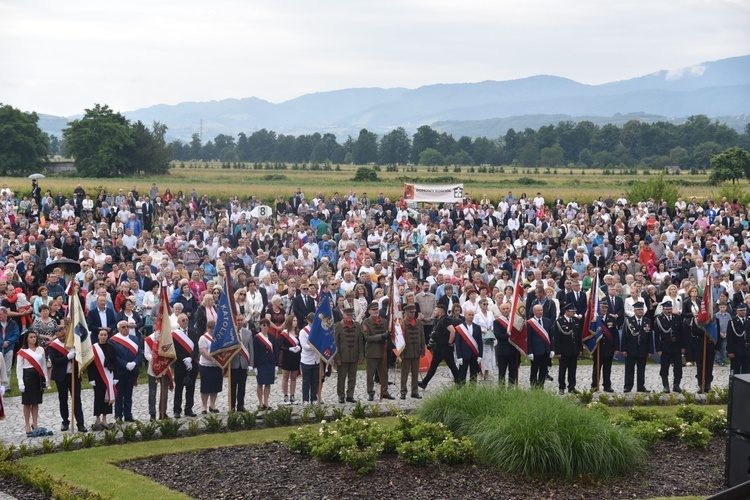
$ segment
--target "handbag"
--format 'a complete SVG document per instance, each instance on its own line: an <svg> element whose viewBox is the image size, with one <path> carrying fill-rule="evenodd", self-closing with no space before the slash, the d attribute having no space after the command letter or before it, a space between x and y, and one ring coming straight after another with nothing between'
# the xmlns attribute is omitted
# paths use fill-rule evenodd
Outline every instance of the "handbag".
<svg viewBox="0 0 750 500"><path fill-rule="evenodd" d="M483 334L483 341L485 344L492 345L496 341L496 337L492 331L488 331Z"/></svg>

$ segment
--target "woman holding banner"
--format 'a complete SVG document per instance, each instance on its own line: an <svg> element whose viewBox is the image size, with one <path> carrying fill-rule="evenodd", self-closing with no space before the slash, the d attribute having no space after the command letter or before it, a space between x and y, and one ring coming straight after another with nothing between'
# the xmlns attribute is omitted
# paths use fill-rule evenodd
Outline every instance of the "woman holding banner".
<svg viewBox="0 0 750 500"><path fill-rule="evenodd" d="M38 343L37 333L33 330L29 330L23 341L22 347L17 356L17 377L19 389L22 393L22 401L25 426L25 431L29 437L38 427L38 406L42 403L43 391L50 384L46 369L47 363L44 349Z"/></svg>

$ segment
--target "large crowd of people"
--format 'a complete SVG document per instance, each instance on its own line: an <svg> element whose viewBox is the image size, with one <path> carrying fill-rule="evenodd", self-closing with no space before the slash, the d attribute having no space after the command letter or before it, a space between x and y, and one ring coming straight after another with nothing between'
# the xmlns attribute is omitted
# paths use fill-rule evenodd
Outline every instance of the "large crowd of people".
<svg viewBox="0 0 750 500"><path fill-rule="evenodd" d="M278 391L286 404L316 403L321 381L335 369L338 402L353 402L358 364L365 362L368 399L419 398L443 361L457 383L481 379L516 384L522 356L510 333L511 307L520 270L532 387L543 387L556 358L559 392L577 392L577 364L589 328L582 323L595 292L603 318L602 336L593 353L591 387L612 392L612 359L621 355L625 362L625 391L680 390L684 364L702 392L710 390L714 363L729 363L736 374L750 370L750 321L745 320L750 297L748 286L748 208L732 200L635 200L605 196L589 203L509 193L500 199L466 197L463 203L413 205L381 195L295 192L277 198L269 218L254 217L261 202L255 196L210 199L195 190L173 193L152 183L148 191L86 192L80 183L72 193L43 191L35 181L30 195L18 196L5 186L0 192L0 218L3 224L0 284L1 388L10 395L11 368L15 365L28 434L39 433L37 418L44 388L53 380L57 387L63 431L70 427L68 399L73 394L77 427L85 431L84 419L93 413L95 430L112 425L106 417L132 421L132 391L141 370L148 372L150 416L165 416L164 382L151 371L152 348L160 332L154 332L162 286L168 286L169 310L177 359L172 368L171 417L213 413L226 376L209 351L225 279L232 283L241 351L230 361L232 410L245 411L251 404L246 389L249 376L256 380L258 408L268 408L270 391ZM74 349L65 348L67 281L74 280L94 346L94 359L86 373L95 393L94 408L81 408ZM316 306L330 296L337 350L330 367L324 368L308 337ZM697 319L705 293L715 307L719 339L715 344ZM662 388L645 387L645 362L656 354L660 357ZM404 336L403 351L394 354L390 316L396 316ZM420 381L419 364L428 349L432 356L429 370ZM400 380L389 383L387 366L401 364ZM195 405L195 387L200 393L200 411Z"/></svg>

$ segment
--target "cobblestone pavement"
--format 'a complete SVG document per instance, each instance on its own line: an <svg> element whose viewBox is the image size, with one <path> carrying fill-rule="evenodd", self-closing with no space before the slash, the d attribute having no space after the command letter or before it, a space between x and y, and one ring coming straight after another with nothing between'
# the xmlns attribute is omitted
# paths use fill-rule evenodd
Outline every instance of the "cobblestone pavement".
<svg viewBox="0 0 750 500"><path fill-rule="evenodd" d="M43 438L27 438L24 430L21 400L20 396L4 399L5 404L6 420L0 421L0 442L6 444L40 446ZM50 438L58 443L62 438L60 430L61 419L56 393L45 393L43 402L39 408L39 425L55 432ZM148 389L147 385L141 384L134 389L133 417L146 422L149 418L147 401ZM388 376L391 381L398 380L395 386L390 386L390 393L397 398L393 401L383 401L383 403L393 403L397 409L413 409L420 401L407 396L405 400L398 399L400 378L400 372L391 369ZM450 371L442 364L426 390L421 392L426 397L451 384ZM322 399L325 405L339 405L336 393L336 373L323 384ZM646 366L646 387L653 391L661 391L662 386L659 374L659 366L651 363ZM89 427L95 421L92 416L93 402L93 389L87 389L82 392L85 425ZM685 367L683 377L682 388L692 393L697 392L696 367ZM591 381L592 365L583 365L578 367L577 380L577 389L582 390L589 388ZM368 403L366 390L365 371L359 370L357 376L355 398L364 404ZM722 387L728 385L729 367L714 366L714 387ZM622 391L624 379L624 364L614 364L612 372L613 388L618 392ZM254 380L250 377L247 384L246 408L252 411L257 405L257 401ZM283 402L280 375L271 390L270 404L275 407ZM224 390L217 399L217 408L221 411L220 415L226 416L228 405L225 379ZM545 390L558 392L557 375L557 365L551 368L550 374L555 378L554 382L546 381ZM519 375L521 387L529 387L529 366L522 366ZM301 407L301 378L298 378L296 397L298 402L294 407L297 413ZM200 413L200 396L196 386L196 405L193 411ZM167 405L169 416L172 416L172 392ZM483 383L497 383L496 371L488 381ZM379 395L379 385L376 385L376 403ZM354 404L348 403L340 406L348 408Z"/></svg>

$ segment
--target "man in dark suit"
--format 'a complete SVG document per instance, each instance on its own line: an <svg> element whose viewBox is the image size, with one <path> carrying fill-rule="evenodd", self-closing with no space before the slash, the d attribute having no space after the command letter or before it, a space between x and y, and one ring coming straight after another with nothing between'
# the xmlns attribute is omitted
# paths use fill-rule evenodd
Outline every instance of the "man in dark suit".
<svg viewBox="0 0 750 500"><path fill-rule="evenodd" d="M453 305L459 303L459 299L454 295L453 290L453 286L448 281L444 288L445 294L438 300L437 304L443 305L446 311L452 311Z"/></svg>
<svg viewBox="0 0 750 500"><path fill-rule="evenodd" d="M732 302L735 310L739 304L744 303L745 298L749 292L748 287L748 281L743 280L740 285L740 289L733 294Z"/></svg>
<svg viewBox="0 0 750 500"><path fill-rule="evenodd" d="M620 347L620 338L617 325L617 318L609 314L610 304L609 300L605 299L599 302L599 307L602 323L602 332L601 337L592 353L594 359L591 388L596 390L599 385L599 376L601 371L603 383L603 388L605 392L614 392L611 383L611 370L613 358L615 354L619 353Z"/></svg>
<svg viewBox="0 0 750 500"><path fill-rule="evenodd" d="M144 197L144 200L142 206L143 229L150 232L152 227L152 220L154 212L154 206L152 202L148 197Z"/></svg>
<svg viewBox="0 0 750 500"><path fill-rule="evenodd" d="M493 332L497 340L496 351L496 358L499 372L498 377L498 382L503 386L507 369L508 375L508 385L517 385L518 375L518 369L520 362L520 353L509 341L509 334L510 316L511 306L507 301L499 306L500 315L495 320L493 326Z"/></svg>
<svg viewBox="0 0 750 500"><path fill-rule="evenodd" d="M634 384L634 374L637 365L637 392L649 392L645 385L645 368L647 359L652 358L652 326L650 320L644 316L645 306L644 302L639 301L634 304L634 316L627 318L621 344L621 351L626 360L624 390L625 394L631 392Z"/></svg>
<svg viewBox="0 0 750 500"><path fill-rule="evenodd" d="M481 329L479 325L473 324L475 313L473 309L468 308L465 313L465 320L463 324L456 326L455 347L456 355L458 362L458 384L464 384L466 380L467 371L469 371L471 382L476 383L479 370L483 355L483 342Z"/></svg>
<svg viewBox="0 0 750 500"><path fill-rule="evenodd" d="M543 282L539 281L536 285L535 290L527 295L526 305L527 317L526 319L530 318L533 314L533 306L539 304L543 306L543 316L553 322L557 318L558 312L556 309L556 304L551 300L547 300Z"/></svg>
<svg viewBox="0 0 750 500"><path fill-rule="evenodd" d="M624 301L616 292L615 286L608 287L606 297L603 302L607 302L608 314L614 318L617 331L622 327L625 318L624 305ZM613 331L613 335L619 336L616 331Z"/></svg>
<svg viewBox="0 0 750 500"><path fill-rule="evenodd" d="M174 380L175 386L173 408L175 418L180 418L182 411L182 405L183 389L185 394L185 402L184 413L186 417L193 417L197 415L193 412L195 383L198 376L199 366L198 341L196 333L188 328L189 318L184 314L179 314L178 319L178 327L172 333L176 355L176 360L174 364Z"/></svg>
<svg viewBox="0 0 750 500"><path fill-rule="evenodd" d="M554 346L555 342L552 324L549 319L543 317L543 306L536 304L533 309L533 318L527 319L527 338L529 354L528 356L532 363L531 367L530 382L532 387L537 388L543 388L547 376L550 359L554 356Z"/></svg>
<svg viewBox="0 0 750 500"><path fill-rule="evenodd" d="M305 280L301 285L299 294L293 299L292 304L293 313L297 319L299 328L304 328L307 324L307 315L316 311L315 290L310 290L310 284Z"/></svg>
<svg viewBox="0 0 750 500"><path fill-rule="evenodd" d="M750 373L750 322L746 319L747 307L743 302L736 307L736 317L730 320L727 329L727 350L731 366L731 371L737 374L745 374Z"/></svg>
<svg viewBox="0 0 750 500"><path fill-rule="evenodd" d="M60 414L62 419L61 431L68 431L70 423L70 413L68 403L68 395L73 393L74 401L74 411L77 428L79 432L86 432L81 401L81 389L78 366L75 361L76 349L65 349L64 340L66 333L65 329L59 329L56 333L56 338L49 344L48 355L52 366L51 379L55 381L58 393ZM75 375L71 374L75 369Z"/></svg>
<svg viewBox="0 0 750 500"><path fill-rule="evenodd" d="M96 307L90 310L86 319L88 328L90 332L97 332L102 328L108 328L110 337L115 333L114 328L116 324L116 319L114 311L107 306L106 296L103 295L96 298Z"/></svg>
<svg viewBox="0 0 750 500"><path fill-rule="evenodd" d="M558 375L559 393L562 396L565 392L566 374L567 376L567 387L569 392L577 395L576 384L576 380L577 362L578 356L582 354L582 343L580 329L577 321L574 317L575 311L575 307L573 303L565 305L563 309L564 313L554 322L554 347L559 363L559 371Z"/></svg>
<svg viewBox="0 0 750 500"><path fill-rule="evenodd" d="M680 385L682 374L682 355L685 351L685 345L681 329L681 316L673 314L673 303L668 300L662 304L663 312L654 319L655 350L660 357L661 368L660 373L665 394L670 392L668 377L670 365L673 365L674 380L673 387L675 392L681 392Z"/></svg>

